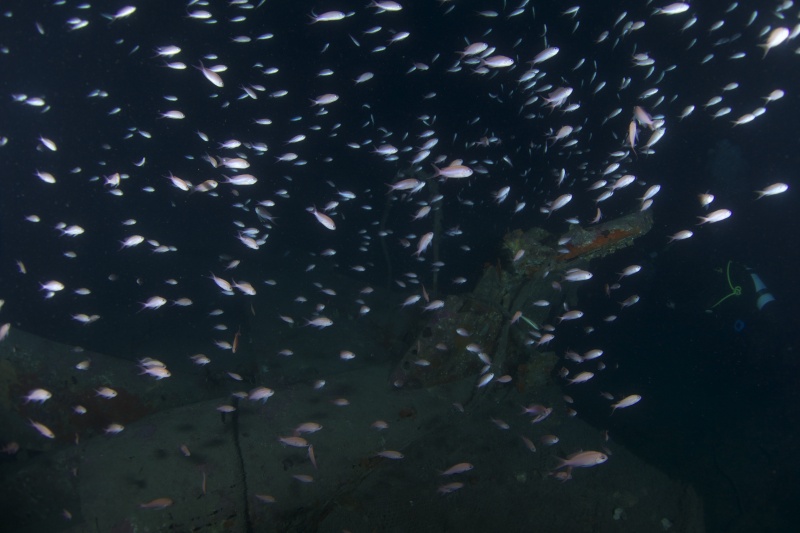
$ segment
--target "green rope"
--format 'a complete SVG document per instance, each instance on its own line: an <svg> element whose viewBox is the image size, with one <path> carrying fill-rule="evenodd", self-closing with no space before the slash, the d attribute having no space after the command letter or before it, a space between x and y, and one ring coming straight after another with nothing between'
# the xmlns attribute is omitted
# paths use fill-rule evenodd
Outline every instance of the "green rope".
<svg viewBox="0 0 800 533"><path fill-rule="evenodd" d="M520 314L520 318L530 326L536 330L539 331L540 329L538 325L526 317Z"/></svg>
<svg viewBox="0 0 800 533"><path fill-rule="evenodd" d="M733 296L740 296L742 292L742 287L738 285L734 286L731 281L730 273L730 269L732 261L729 260L727 264L726 270L726 274L727 282L732 292L722 298L713 305L712 304L711 309L719 305L724 301Z"/></svg>

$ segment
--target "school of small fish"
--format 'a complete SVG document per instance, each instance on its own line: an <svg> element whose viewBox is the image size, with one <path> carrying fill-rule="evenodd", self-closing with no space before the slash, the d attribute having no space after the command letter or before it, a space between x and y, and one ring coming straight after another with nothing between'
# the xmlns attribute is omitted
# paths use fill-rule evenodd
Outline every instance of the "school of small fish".
<svg viewBox="0 0 800 533"><path fill-rule="evenodd" d="M655 217L672 247L747 210L757 209L792 189L789 176L762 175L748 205L718 205L706 182L692 190L678 189L659 171L658 160L684 156L676 131L686 127L755 135L783 113L795 87L781 87L780 71L797 65L800 12L791 0L766 2L756 7L733 1L711 17L692 3L647 1L627 8L498 0L429 2L423 9L409 1L305 2L288 8L262 0L127 5L56 0L44 5L30 26L4 5L6 23L18 23L28 42L0 41L0 58L25 57L63 63L61 72L82 79L82 94L32 72L4 79L2 100L13 118L0 125L0 153L20 152L29 166L7 170L4 180L18 182L29 193L16 199L15 233L48 251L39 257L14 257L17 280L45 310L52 300L72 309L63 318L83 329L105 319L97 294L125 278L137 281L115 305L154 320L189 306L206 306L208 354L185 354L197 365L220 365L235 383L243 378L225 367L226 360L242 350L240 324L225 315L221 302L237 299L258 310L261 295L277 283L259 262L289 252L274 244L277 238L297 256L310 257L303 274L312 293L268 304L274 328L304 327L308 335L339 326L322 302L344 297L315 278L318 265L364 281L364 290L351 305L359 317L370 313L372 287L384 277L380 247L386 245L397 260L393 289L402 293L400 312L442 313L445 299L424 290L435 270L445 293L477 280L461 263L494 261L494 257L470 258L477 243L470 232L489 219L507 220L511 229L544 226L563 233L572 224L589 225L653 207L662 196L679 197L695 207L695 218ZM579 323L587 334L635 311L640 298L625 287L644 267L617 264L618 277L604 279L584 269L571 269L554 282L608 293L617 312L603 317L540 300L529 305L552 308L549 324L533 324L522 309L511 321L531 336L531 349L548 349ZM606 368L603 347L590 346L574 351L559 343L564 365L559 372L565 392L594 385ZM499 430L515 429L527 449L558 444L559 436L535 431L555 408L574 416L569 395L562 406L528 405L517 421L492 420ZM610 459L610 451L580 451L598 443L559 442L573 453L553 464L551 475L562 482L572 478L573 469L600 466ZM481 471L482 464L456 457L431 475L433 494L467 490L463 481L440 482ZM647 405L633 382L628 390L598 393L614 420ZM45 423L48 403L73 401L52 395L43 382L18 401L41 408L42 420L30 419L30 428L47 440L56 437ZM327 433L317 422L299 421L295 431L279 438L284 446L303 448L316 467L313 442ZM510 386L514 379L475 346L486 367L475 383L481 388ZM14 318L15 301L0 300L0 342L26 326ZM173 376L165 363L147 357L137 362L141 379L166 380ZM74 265L96 265L110 256L120 258L103 279L86 279ZM263 402L279 392L263 383L238 397ZM691 88L690 76L699 71L719 87L713 94ZM51 204L73 200L68 219L53 218ZM173 505L172 498L162 497L136 505L157 511ZM401 451L383 448L374 456L393 461L409 461ZM341 345L334 352L344 366L360 355ZM104 401L116 401L113 382L95 390ZM95 429L110 436L125 431L117 422ZM388 197L396 211L386 225L380 219ZM172 226L182 226L196 237L186 244ZM432 214L443 210L443 231L435 229ZM132 89L147 96L130 102L124 95ZM97 67L73 58L99 56ZM233 401L216 407L223 414L235 410ZM84 358L75 367L92 373L90 361ZM179 267L193 253L192 272ZM336 398L333 406L348 406L348 398ZM311 476L297 475L298 483L314 482ZM289 347L277 357L295 357ZM135 271L146 264L149 277Z"/></svg>

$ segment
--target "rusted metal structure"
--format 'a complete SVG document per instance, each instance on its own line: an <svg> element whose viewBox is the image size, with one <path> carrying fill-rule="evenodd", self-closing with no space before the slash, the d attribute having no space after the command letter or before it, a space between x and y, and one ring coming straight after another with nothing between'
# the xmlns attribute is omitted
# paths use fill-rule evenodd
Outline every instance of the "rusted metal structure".
<svg viewBox="0 0 800 533"><path fill-rule="evenodd" d="M503 240L504 260L487 267L473 292L466 295L450 295L445 300L445 306L433 314L391 375L390 380L395 387L426 387L455 381L478 373L487 362L475 354L479 351L491 358L493 372L513 375L521 389L532 385L551 369L552 361L531 360L525 346L532 328L544 323L564 299L575 299L574 287L559 291L552 287L552 280L561 278L563 273L572 268L587 268L590 261L616 252L631 245L635 239L647 233L652 228L652 216L646 211L628 215L587 229L574 224L564 235L554 235L540 228L512 231ZM552 302L549 307L535 307L530 304L540 298ZM524 319L512 326L511 318L520 311ZM465 330L470 336L460 335L459 330ZM557 243L568 241L562 247Z"/></svg>

